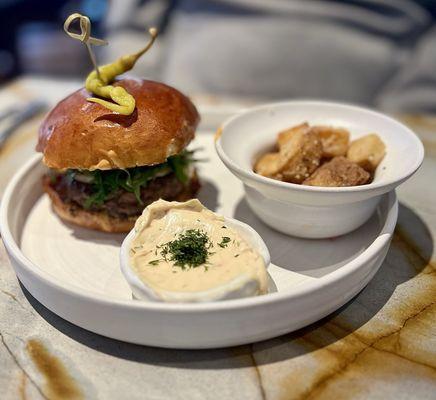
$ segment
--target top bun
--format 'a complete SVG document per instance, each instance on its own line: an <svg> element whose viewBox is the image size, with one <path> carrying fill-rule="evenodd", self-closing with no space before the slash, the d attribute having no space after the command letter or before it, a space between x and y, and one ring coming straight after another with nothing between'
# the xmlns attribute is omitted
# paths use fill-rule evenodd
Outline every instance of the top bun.
<svg viewBox="0 0 436 400"><path fill-rule="evenodd" d="M165 162L169 156L180 153L193 138L199 119L198 111L188 98L175 89L161 83L146 80L125 79L115 82L113 86L122 86L135 98L136 107L133 113L127 116L115 113L98 104L86 101L90 94L86 89L82 88L64 99L47 115L39 130L39 139L36 149L44 154L43 162L50 168L61 169L103 169L130 168L138 166L159 164Z"/></svg>

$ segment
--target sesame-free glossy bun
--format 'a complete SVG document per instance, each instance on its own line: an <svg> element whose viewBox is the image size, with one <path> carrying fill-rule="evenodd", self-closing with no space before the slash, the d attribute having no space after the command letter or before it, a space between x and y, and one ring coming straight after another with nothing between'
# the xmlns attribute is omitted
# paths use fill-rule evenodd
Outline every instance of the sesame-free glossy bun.
<svg viewBox="0 0 436 400"><path fill-rule="evenodd" d="M44 153L43 161L49 168L62 169L105 169L126 168L163 163L169 156L180 153L193 138L199 119L198 112L190 100L177 90L164 84L148 80L124 79L114 83L114 86L122 86L135 98L136 107L133 113L128 116L117 114L98 104L85 100L92 95L84 88L80 89L64 99L47 115L40 128L37 150Z"/></svg>

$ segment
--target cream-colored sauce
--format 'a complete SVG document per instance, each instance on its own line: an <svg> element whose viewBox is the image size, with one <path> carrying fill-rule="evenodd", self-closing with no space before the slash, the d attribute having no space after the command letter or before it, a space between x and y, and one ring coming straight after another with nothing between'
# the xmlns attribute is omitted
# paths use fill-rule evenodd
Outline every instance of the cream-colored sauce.
<svg viewBox="0 0 436 400"><path fill-rule="evenodd" d="M91 171L97 170L98 169L103 170L107 170L112 168L112 167L111 163L107 160L105 159L101 159L98 164L91 166L88 169Z"/></svg>
<svg viewBox="0 0 436 400"><path fill-rule="evenodd" d="M92 171L97 169L104 170L116 168L121 169L125 168L124 164L116 152L112 150L110 150L106 152L102 151L108 159L103 159L101 160L95 165L90 166L88 169Z"/></svg>
<svg viewBox="0 0 436 400"><path fill-rule="evenodd" d="M267 293L267 275L264 261L260 254L245 241L238 232L226 225L224 218L205 208L197 199L182 203L159 200L148 207L137 221L135 227L136 234L131 244L130 255L130 265L138 277L147 285L153 289L171 292L201 292L226 286L230 282L240 278L244 281L257 282L255 294ZM188 229L200 229L206 233L214 246L209 250L215 254L209 255L207 264L192 268L182 268L164 260L160 253L158 246L174 240ZM230 241L227 246L223 248L218 245L224 237L229 237ZM155 265L150 265L149 262L157 259L161 260Z"/></svg>

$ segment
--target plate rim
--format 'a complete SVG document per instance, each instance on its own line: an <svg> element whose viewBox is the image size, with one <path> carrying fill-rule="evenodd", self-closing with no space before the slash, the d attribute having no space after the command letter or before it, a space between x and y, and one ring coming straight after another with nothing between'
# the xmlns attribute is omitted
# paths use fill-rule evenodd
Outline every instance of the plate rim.
<svg viewBox="0 0 436 400"><path fill-rule="evenodd" d="M386 201L388 205L386 218L377 237L363 252L340 268L317 280L309 280L300 283L291 290L266 294L266 295L237 299L233 299L220 302L188 303L165 303L115 299L108 298L103 295L79 288L74 285L65 285L58 282L56 278L43 270L25 256L12 234L8 219L11 198L24 176L42 160L42 154L36 154L25 163L14 175L7 185L0 206L0 229L1 237L10 256L14 257L32 278L40 281L44 284L70 296L106 305L112 305L123 308L176 313L197 312L209 312L242 309L264 305L291 301L326 288L351 275L378 255L384 247L388 245L394 231L398 215L398 201L395 190L383 195L381 201Z"/></svg>

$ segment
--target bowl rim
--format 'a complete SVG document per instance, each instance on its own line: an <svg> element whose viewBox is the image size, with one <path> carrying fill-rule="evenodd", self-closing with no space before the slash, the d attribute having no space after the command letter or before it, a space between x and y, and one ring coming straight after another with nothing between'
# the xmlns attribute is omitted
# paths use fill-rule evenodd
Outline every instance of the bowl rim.
<svg viewBox="0 0 436 400"><path fill-rule="evenodd" d="M302 100L293 100L268 103L263 104L246 109L232 116L225 120L218 130L217 138L215 141L215 148L220 158L228 168L235 171L246 179L255 182L278 189L292 190L309 193L313 192L324 193L347 193L368 192L373 190L393 187L397 186L414 174L422 164L424 157L424 147L421 141L415 133L405 125L393 118L387 115L372 109L351 104L339 102L325 101L304 99ZM418 154L415 162L406 172L399 176L382 182L372 182L366 185L343 187L325 187L304 185L280 181L257 174L253 170L249 170L240 166L230 157L226 153L222 145L222 138L230 124L239 119L253 113L285 105L288 106L323 106L338 107L347 110L351 110L371 115L382 119L399 128L405 133L410 136L415 143L414 151Z"/></svg>
<svg viewBox="0 0 436 400"><path fill-rule="evenodd" d="M85 301L92 301L102 306L115 307L128 310L133 309L139 310L144 309L156 312L189 313L215 312L263 306L294 300L307 295L311 295L331 285L353 273L379 255L391 240L398 216L398 203L395 191L391 191L383 196L387 204L386 216L376 239L360 254L342 267L332 272L320 280L312 280L300 283L291 290L271 293L265 295L245 298L214 302L194 303L173 303L147 302L109 298L74 285L65 285L56 280L56 277L43 270L35 263L26 257L14 237L9 222L9 214L15 207L11 200L14 194L21 186L21 181L42 159L42 154L36 154L16 172L8 184L0 205L0 234L10 258L35 281L47 286L68 297L76 298Z"/></svg>

